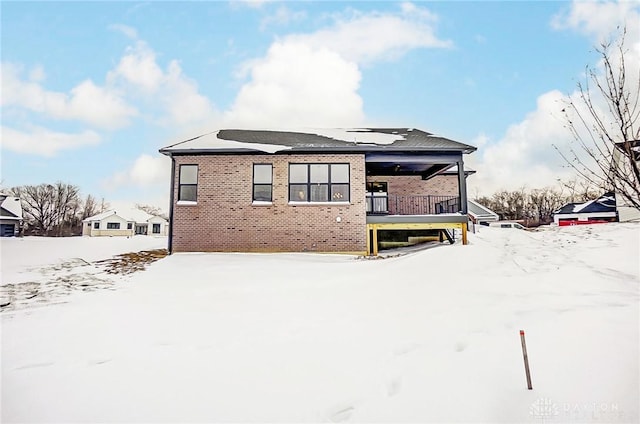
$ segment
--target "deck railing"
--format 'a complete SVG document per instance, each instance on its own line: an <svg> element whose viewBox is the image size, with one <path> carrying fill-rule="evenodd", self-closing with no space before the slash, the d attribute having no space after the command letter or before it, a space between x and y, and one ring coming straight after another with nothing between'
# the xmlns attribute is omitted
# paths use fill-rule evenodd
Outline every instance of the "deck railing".
<svg viewBox="0 0 640 424"><path fill-rule="evenodd" d="M366 206L367 214L372 215L431 215L447 213L455 213L460 211L459 197L455 196L427 195L421 195L401 196L383 193L367 193L366 198Z"/></svg>

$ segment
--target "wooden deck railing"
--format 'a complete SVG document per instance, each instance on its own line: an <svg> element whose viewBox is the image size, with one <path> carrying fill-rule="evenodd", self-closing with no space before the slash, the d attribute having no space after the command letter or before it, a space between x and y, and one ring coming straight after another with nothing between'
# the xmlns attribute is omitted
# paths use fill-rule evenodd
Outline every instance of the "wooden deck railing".
<svg viewBox="0 0 640 424"><path fill-rule="evenodd" d="M378 214L383 215L432 215L446 213L455 213L460 211L459 197L455 196L425 195L397 196L397 195L381 193L367 193L366 198L366 206L367 214L372 215Z"/></svg>

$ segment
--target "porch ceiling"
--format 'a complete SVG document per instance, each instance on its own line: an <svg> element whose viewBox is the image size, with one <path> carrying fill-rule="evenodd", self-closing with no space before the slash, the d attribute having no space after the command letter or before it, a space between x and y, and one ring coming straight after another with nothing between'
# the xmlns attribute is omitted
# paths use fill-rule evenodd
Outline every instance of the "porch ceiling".
<svg viewBox="0 0 640 424"><path fill-rule="evenodd" d="M440 153L423 154L407 153L403 154L383 153L369 153L365 155L366 171L367 175L385 176L402 175L420 175L423 179L427 179L444 171L456 165L462 158L462 154L457 152L442 152Z"/></svg>
<svg viewBox="0 0 640 424"><path fill-rule="evenodd" d="M453 166L453 164L436 164L414 163L404 163L383 162L379 163L366 163L366 174L374 176L384 176L405 175L414 176L418 175L425 179L429 178Z"/></svg>

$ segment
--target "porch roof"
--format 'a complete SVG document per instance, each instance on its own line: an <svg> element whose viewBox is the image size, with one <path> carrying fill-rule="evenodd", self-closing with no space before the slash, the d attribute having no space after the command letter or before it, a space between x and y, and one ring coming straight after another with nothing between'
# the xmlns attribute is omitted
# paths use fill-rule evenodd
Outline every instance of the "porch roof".
<svg viewBox="0 0 640 424"><path fill-rule="evenodd" d="M468 153L475 151L475 147L413 128L355 128L347 129L337 128L333 129L260 130L240 129L222 129L171 145L160 149L160 153L167 155L181 154L234 153L238 154L267 153L317 153L338 152L342 153L353 152L361 153L374 152L445 152Z"/></svg>

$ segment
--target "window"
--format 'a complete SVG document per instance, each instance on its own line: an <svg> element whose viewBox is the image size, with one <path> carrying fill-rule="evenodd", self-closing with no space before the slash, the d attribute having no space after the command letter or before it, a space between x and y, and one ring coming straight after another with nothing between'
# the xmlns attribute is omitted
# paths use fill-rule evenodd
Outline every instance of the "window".
<svg viewBox="0 0 640 424"><path fill-rule="evenodd" d="M127 229L130 230L132 229L132 223L127 223Z"/></svg>
<svg viewBox="0 0 640 424"><path fill-rule="evenodd" d="M107 229L120 229L120 223L107 222Z"/></svg>
<svg viewBox="0 0 640 424"><path fill-rule="evenodd" d="M95 222L94 225L94 229L98 229L100 228L100 224L99 222Z"/></svg>
<svg viewBox="0 0 640 424"><path fill-rule="evenodd" d="M313 164L289 164L289 201L296 202L349 202L349 164Z"/></svg>
<svg viewBox="0 0 640 424"><path fill-rule="evenodd" d="M179 186L178 201L190 201L195 202L197 199L197 191L198 169L198 165L180 165L179 178Z"/></svg>
<svg viewBox="0 0 640 424"><path fill-rule="evenodd" d="M253 201L261 201L272 202L272 185L273 179L272 164L253 164Z"/></svg>
<svg viewBox="0 0 640 424"><path fill-rule="evenodd" d="M387 182L367 182L366 185L366 191L372 193L376 192L381 193L387 193L388 191L387 185L388 186Z"/></svg>
<svg viewBox="0 0 640 424"><path fill-rule="evenodd" d="M155 223L153 224L152 233L155 234L160 234L160 225L159 223Z"/></svg>
<svg viewBox="0 0 640 424"><path fill-rule="evenodd" d="M91 222L87 223L87 225L90 229L91 226L91 223L89 223Z"/></svg>

